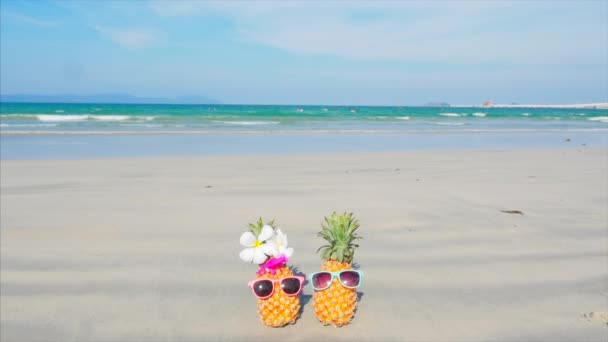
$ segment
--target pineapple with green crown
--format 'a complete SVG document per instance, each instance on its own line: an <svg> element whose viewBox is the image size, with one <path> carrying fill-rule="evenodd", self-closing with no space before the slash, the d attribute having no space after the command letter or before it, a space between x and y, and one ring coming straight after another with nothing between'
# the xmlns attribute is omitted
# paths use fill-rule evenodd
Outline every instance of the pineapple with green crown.
<svg viewBox="0 0 608 342"><path fill-rule="evenodd" d="M355 234L360 225L358 220L353 217L353 213L339 215L334 211L330 217L325 217L325 221L318 235L326 240L327 244L319 248L320 255L323 262L321 267L322 271L311 275L311 281L315 290L313 297L313 303L316 315L321 323L338 327L348 324L354 316L358 300L356 290L360 283L362 273L354 271L352 265L355 249L360 246L355 242L361 237ZM338 274L335 279L325 272L336 272L353 270L351 272L342 272L351 277L356 275L356 286L344 286L348 279L342 280ZM329 286L322 290L317 289L318 282L325 282L325 287L330 282ZM346 285L355 285L351 283Z"/></svg>
<svg viewBox="0 0 608 342"><path fill-rule="evenodd" d="M287 247L287 237L281 230L275 227L274 221L264 223L261 218L255 223L249 224L249 230L241 234L240 242L245 248L239 255L242 260L246 262L258 264L260 268L256 273L255 279L248 283L257 299L257 306L261 322L269 327L279 327L295 323L300 314L300 293L304 281L303 277L294 276L292 268L287 266L287 262L293 253L293 248Z"/></svg>

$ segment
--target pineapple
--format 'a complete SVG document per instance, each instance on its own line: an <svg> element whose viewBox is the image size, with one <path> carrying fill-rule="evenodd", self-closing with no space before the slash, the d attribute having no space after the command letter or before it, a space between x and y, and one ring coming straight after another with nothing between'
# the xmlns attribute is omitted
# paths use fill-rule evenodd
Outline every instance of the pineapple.
<svg viewBox="0 0 608 342"><path fill-rule="evenodd" d="M353 217L353 213L339 215L334 211L330 218L326 217L321 231L318 235L326 240L328 244L321 246L317 252L321 252L321 256L323 263L321 267L322 271L335 272L346 270L352 270L352 264L355 248L359 247L356 241L361 238L355 233L359 226L359 221ZM341 285L338 279L334 279L329 288L319 291L315 291L313 295L313 303L316 315L320 322L326 325L330 324L335 326L340 327L349 323L353 317L356 309L357 301L357 296L356 289L347 288Z"/></svg>
<svg viewBox="0 0 608 342"><path fill-rule="evenodd" d="M278 280L288 277L294 277L293 270L287 266L287 260L293 253L293 248L287 248L287 236L279 229L275 228L274 221L264 223L261 217L257 222L249 225L249 231L241 234L241 244L247 248L240 253L240 258L244 261L259 264L260 268L256 274L256 279L266 278L274 281L274 290L271 296L267 298L257 298L258 311L262 324L273 327L279 327L295 323L300 314L300 292L294 295L287 295L282 288Z"/></svg>
<svg viewBox="0 0 608 342"><path fill-rule="evenodd" d="M273 327L281 327L286 325L295 323L299 316L300 312L300 296L288 296L278 288L276 288L272 296L266 299L258 299L257 302L258 311L261 320L265 325ZM293 276L293 271L286 266L284 266L276 270L276 273L273 275L267 272L263 275L258 275L257 278L279 279L290 276ZM278 283L274 286L280 286Z"/></svg>

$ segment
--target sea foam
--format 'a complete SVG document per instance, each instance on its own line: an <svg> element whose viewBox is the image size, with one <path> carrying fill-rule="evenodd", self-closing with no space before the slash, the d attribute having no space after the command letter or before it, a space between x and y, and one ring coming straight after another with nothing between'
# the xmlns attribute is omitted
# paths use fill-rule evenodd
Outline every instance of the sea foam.
<svg viewBox="0 0 608 342"><path fill-rule="evenodd" d="M127 120L131 117L124 115L89 115L90 118L95 120L104 121L122 121Z"/></svg>
<svg viewBox="0 0 608 342"><path fill-rule="evenodd" d="M88 115L55 115L42 114L38 115L34 115L39 121L48 122L74 121L84 121L88 119Z"/></svg>
<svg viewBox="0 0 608 342"><path fill-rule="evenodd" d="M587 119L587 120L592 121L598 121L606 123L608 123L608 116L601 116L599 117L592 117Z"/></svg>
<svg viewBox="0 0 608 342"><path fill-rule="evenodd" d="M72 122L92 120L103 121L123 121L128 120L131 118L139 118L125 115L58 115L40 114L38 115L34 115L38 121L47 122ZM146 120L150 117L142 117Z"/></svg>
<svg viewBox="0 0 608 342"><path fill-rule="evenodd" d="M460 117L461 115L462 114L454 113L442 113L439 115L449 117Z"/></svg>
<svg viewBox="0 0 608 342"><path fill-rule="evenodd" d="M481 112L475 112L477 113L473 113L472 115L478 117L484 117L488 114Z"/></svg>
<svg viewBox="0 0 608 342"><path fill-rule="evenodd" d="M213 122L231 125L241 125L245 126L262 125L273 125L281 123L278 121L213 121Z"/></svg>
<svg viewBox="0 0 608 342"><path fill-rule="evenodd" d="M466 124L462 122L435 122L432 124L439 125L456 126L461 126Z"/></svg>

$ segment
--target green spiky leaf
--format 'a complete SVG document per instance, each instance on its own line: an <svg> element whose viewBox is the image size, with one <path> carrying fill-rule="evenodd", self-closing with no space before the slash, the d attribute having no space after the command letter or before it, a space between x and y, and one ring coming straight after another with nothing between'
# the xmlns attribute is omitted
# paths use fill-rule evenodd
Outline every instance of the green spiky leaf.
<svg viewBox="0 0 608 342"><path fill-rule="evenodd" d="M325 221L322 225L322 229L317 235L325 240L329 243L322 246L317 250L323 260L336 260L340 262L352 263L355 249L360 246L355 241L362 238L356 232L360 225L358 220L353 217L353 213L344 213L340 215L334 211L331 216L323 218Z"/></svg>
<svg viewBox="0 0 608 342"><path fill-rule="evenodd" d="M256 222L248 224L248 226L251 232L257 237L258 237L261 232L262 228L266 225L268 225L274 228L275 227L274 223L274 219L265 223L264 222L262 218L260 217Z"/></svg>

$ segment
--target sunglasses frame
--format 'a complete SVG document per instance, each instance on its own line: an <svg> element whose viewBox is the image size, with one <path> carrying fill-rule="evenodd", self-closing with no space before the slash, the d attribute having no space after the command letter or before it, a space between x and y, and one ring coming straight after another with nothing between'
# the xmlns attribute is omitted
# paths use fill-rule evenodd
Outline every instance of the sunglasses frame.
<svg viewBox="0 0 608 342"><path fill-rule="evenodd" d="M350 289L355 289L361 286L364 275L363 271L357 270L343 270L341 271L332 272L326 271L322 271L316 272L308 276L308 280L315 291L321 291L325 290L331 286L335 278L337 278L340 284L344 287ZM344 272L356 272L359 276L359 285L352 287L344 285L341 280L339 275ZM318 288L314 286L313 277L321 273L328 273L331 275L331 279L328 285L322 288Z"/></svg>
<svg viewBox="0 0 608 342"><path fill-rule="evenodd" d="M299 295L302 291L304 286L305 281L305 277L299 276L288 276L279 279L261 278L256 279L248 282L248 286L252 291L255 297L259 299L266 299L271 297L275 293L276 287L276 283L280 284L283 280L287 279L294 278L299 280L299 288L297 292L293 294L289 294L283 291L282 287L280 285L279 287L284 294L288 296L295 296ZM253 287L255 283L262 280L266 280L271 281L273 285L272 292L268 296L262 297L258 296L255 292Z"/></svg>

